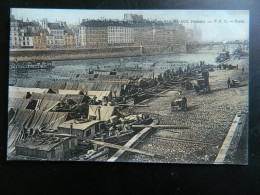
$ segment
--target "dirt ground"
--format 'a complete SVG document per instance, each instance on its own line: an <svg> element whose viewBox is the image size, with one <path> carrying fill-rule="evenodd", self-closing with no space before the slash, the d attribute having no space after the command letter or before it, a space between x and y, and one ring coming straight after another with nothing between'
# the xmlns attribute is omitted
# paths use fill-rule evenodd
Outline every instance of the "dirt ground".
<svg viewBox="0 0 260 195"><path fill-rule="evenodd" d="M213 163L216 158L233 120L237 112L248 112L248 58L246 57L236 61L229 61L228 63L240 66L238 70L216 70L210 73L210 83L212 92L208 94L202 94L198 95L193 91L189 91L183 90L182 93L188 98L188 109L185 111L171 111L170 105L170 101L178 97L180 97L176 91L169 91L165 93L165 97L160 97L154 98L145 103L151 107L143 108L138 108L131 111L134 113L147 113L151 116L158 119L160 124L172 124L178 126L185 126L189 129L156 129L139 144L136 148L142 150L151 152L162 156L165 158L154 158L132 153L128 153L121 161L136 162L152 162L175 163L196 163L205 164ZM227 78L241 81L241 86L237 88L227 88ZM247 148L243 146L243 151L239 150L240 154L246 156ZM242 67L246 69L242 75ZM247 132L241 135L247 136ZM248 163L246 162L238 161L241 163ZM240 138L235 141L239 142ZM244 145L248 143L244 141Z"/></svg>

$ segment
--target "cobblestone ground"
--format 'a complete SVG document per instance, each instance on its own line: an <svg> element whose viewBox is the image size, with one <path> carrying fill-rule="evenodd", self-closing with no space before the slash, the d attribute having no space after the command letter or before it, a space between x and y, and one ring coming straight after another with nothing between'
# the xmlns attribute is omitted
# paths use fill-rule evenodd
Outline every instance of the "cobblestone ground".
<svg viewBox="0 0 260 195"><path fill-rule="evenodd" d="M128 111L132 113L149 113L153 118L158 118L160 124L172 124L178 126L185 126L190 129L156 129L139 144L136 148L142 150L154 153L162 156L165 158L154 158L132 153L128 153L121 161L136 162L152 162L175 163L213 163L226 136L236 113L242 111L247 111L248 107L248 58L238 60L239 70L216 70L210 73L210 81L212 93L198 95L193 91L182 91L188 100L188 107L187 111L174 111L172 112L169 105L171 100L178 97L177 91L169 91L165 93L165 97L160 97L154 98L147 102L150 107L144 108L137 108ZM241 81L241 87L228 89L226 84L229 77L233 79ZM246 68L244 74L242 74L242 67ZM237 64L237 62L230 61L231 64Z"/></svg>

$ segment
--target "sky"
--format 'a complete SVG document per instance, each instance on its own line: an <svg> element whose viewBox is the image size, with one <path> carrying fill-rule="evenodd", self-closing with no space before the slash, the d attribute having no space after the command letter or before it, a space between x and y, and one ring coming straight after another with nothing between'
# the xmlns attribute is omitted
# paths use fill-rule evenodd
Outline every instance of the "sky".
<svg viewBox="0 0 260 195"><path fill-rule="evenodd" d="M125 14L142 14L144 19L157 20L172 20L176 19L186 27L191 29L195 27L201 30L202 34L202 41L218 41L241 40L249 39L249 10L94 10L72 9L32 9L16 8L12 8L11 13L17 19L30 20L28 21L34 20L39 21L44 18L47 18L49 22L61 21L65 21L70 24L78 25L82 19L103 19L101 18L110 19L114 19L123 20ZM193 23L196 21L206 22L204 23Z"/></svg>

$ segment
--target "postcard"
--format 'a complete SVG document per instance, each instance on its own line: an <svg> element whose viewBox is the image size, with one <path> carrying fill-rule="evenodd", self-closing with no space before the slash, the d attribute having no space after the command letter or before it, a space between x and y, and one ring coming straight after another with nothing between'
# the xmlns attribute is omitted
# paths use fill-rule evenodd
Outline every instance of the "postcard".
<svg viewBox="0 0 260 195"><path fill-rule="evenodd" d="M248 89L249 51L249 10L99 10L77 9L42 9L12 8L10 18L10 35L8 119L8 133L7 160L48 161L95 161L110 162L216 164L248 164Z"/></svg>

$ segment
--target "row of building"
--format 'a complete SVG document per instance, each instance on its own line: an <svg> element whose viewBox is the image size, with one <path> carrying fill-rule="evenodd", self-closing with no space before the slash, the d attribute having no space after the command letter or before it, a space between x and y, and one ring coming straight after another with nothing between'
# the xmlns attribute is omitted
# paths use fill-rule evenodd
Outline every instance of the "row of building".
<svg viewBox="0 0 260 195"><path fill-rule="evenodd" d="M48 48L61 48L63 47L68 48L72 48L76 46L75 37L75 33L73 33L72 29L68 28L66 22L61 22L51 23L47 22L47 19L43 19L41 24L35 21L28 21L24 22L23 20L17 20L11 15L10 36L10 48L14 49L23 48L45 49Z"/></svg>
<svg viewBox="0 0 260 195"><path fill-rule="evenodd" d="M124 21L114 20L93 20L83 19L79 26L69 26L64 22L49 23L47 19L40 20L42 22L17 20L11 15L10 36L10 48L14 49L23 48L45 49L48 48L75 48L79 47L86 48L104 48L118 46L147 46L151 47L170 46L178 46L181 50L185 50L186 44L187 42L200 41L200 32L196 29L193 30L187 29L181 24L180 24L175 21L154 21L143 19L143 15L129 14L124 14Z"/></svg>

